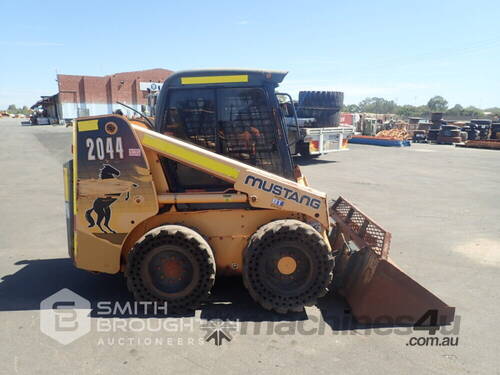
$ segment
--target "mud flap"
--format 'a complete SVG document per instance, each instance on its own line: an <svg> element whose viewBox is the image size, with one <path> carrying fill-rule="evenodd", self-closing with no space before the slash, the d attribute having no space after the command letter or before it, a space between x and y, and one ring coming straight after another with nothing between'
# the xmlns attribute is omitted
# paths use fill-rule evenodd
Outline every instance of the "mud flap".
<svg viewBox="0 0 500 375"><path fill-rule="evenodd" d="M345 297L357 321L363 324L384 324L399 325L403 324L438 325L450 324L454 319L455 308L449 306L406 274L392 262L388 256L391 234L383 229L373 221L340 196L330 208L330 215L335 224L334 229L330 237L331 247L338 251L334 281L334 286L339 293ZM426 315L434 318L425 321Z"/></svg>

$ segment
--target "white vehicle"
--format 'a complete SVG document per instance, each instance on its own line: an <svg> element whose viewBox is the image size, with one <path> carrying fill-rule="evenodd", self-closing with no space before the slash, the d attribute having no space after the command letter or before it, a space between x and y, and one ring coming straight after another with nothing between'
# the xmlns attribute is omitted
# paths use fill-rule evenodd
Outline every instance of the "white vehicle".
<svg viewBox="0 0 500 375"><path fill-rule="evenodd" d="M277 95L287 132L288 142L291 154L295 155L299 154L303 157L310 158L315 158L331 152L342 151L348 149L348 140L354 133L354 127L349 125L337 126L319 126L315 117L298 117L296 109L293 101L289 94L278 93Z"/></svg>

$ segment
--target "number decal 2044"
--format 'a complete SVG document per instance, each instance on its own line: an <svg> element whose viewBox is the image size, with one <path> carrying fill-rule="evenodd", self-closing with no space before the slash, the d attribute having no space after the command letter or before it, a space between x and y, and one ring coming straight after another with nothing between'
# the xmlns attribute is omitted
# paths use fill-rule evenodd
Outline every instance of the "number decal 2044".
<svg viewBox="0 0 500 375"><path fill-rule="evenodd" d="M93 160L116 159L114 158L120 159L124 158L123 146L121 137L115 137L117 138L109 137L101 138L100 136L95 138L87 138L85 142L87 149L87 159L91 161Z"/></svg>

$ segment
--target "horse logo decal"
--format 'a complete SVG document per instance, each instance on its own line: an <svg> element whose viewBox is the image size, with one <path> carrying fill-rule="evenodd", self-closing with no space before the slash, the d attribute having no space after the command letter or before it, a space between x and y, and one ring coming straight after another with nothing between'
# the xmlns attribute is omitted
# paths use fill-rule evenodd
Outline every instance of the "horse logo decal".
<svg viewBox="0 0 500 375"><path fill-rule="evenodd" d="M100 196L94 200L92 207L85 212L85 218L89 224L88 227L94 227L96 224L103 233L116 233L109 225L112 211L110 206L123 195L125 200L128 201L130 197L130 192L132 188L136 188L140 185L127 181L123 181L118 179L120 175L120 171L114 167L108 164L104 164L99 173L98 180L92 179L94 193ZM97 216L95 221L92 215L94 212ZM104 220L104 226L109 232L106 231L101 224Z"/></svg>

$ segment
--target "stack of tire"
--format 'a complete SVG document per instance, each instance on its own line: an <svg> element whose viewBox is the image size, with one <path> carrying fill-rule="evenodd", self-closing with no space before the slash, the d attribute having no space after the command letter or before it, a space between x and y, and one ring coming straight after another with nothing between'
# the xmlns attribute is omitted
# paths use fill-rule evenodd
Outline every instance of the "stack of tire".
<svg viewBox="0 0 500 375"><path fill-rule="evenodd" d="M430 128L427 135L427 141L432 142L436 142L438 137L439 131L440 133L440 128Z"/></svg>
<svg viewBox="0 0 500 375"><path fill-rule="evenodd" d="M437 143L440 144L449 144L460 143L462 142L461 131L459 127L452 125L443 125L438 135L437 139Z"/></svg>
<svg viewBox="0 0 500 375"><path fill-rule="evenodd" d="M432 113L431 114L431 122L440 122L443 118L443 113L441 112L434 112Z"/></svg>
<svg viewBox="0 0 500 375"><path fill-rule="evenodd" d="M474 140L479 139L479 130L476 129L476 125L474 124L469 123L469 125L465 125L462 129L462 132L465 132L467 135L467 140Z"/></svg>
<svg viewBox="0 0 500 375"><path fill-rule="evenodd" d="M427 141L436 142L438 138L441 128L442 123L443 113L437 112L435 112L431 114L431 120L432 124L429 129L427 135Z"/></svg>
<svg viewBox="0 0 500 375"><path fill-rule="evenodd" d="M425 130L414 130L413 133L412 141L415 143L426 142L427 137L426 132Z"/></svg>
<svg viewBox="0 0 500 375"><path fill-rule="evenodd" d="M316 127L321 127L338 126L340 121L340 112L343 106L344 98L344 92L324 91L301 91L299 94L299 99L297 111L298 117L305 118L315 118L316 122L315 123Z"/></svg>
<svg viewBox="0 0 500 375"><path fill-rule="evenodd" d="M483 140L487 140L490 136L490 130L492 126L492 120L486 119L472 119L471 122L471 126L474 125L479 132L479 139Z"/></svg>
<svg viewBox="0 0 500 375"><path fill-rule="evenodd" d="M500 122L493 122L491 126L491 134L490 138L493 139L500 139Z"/></svg>

